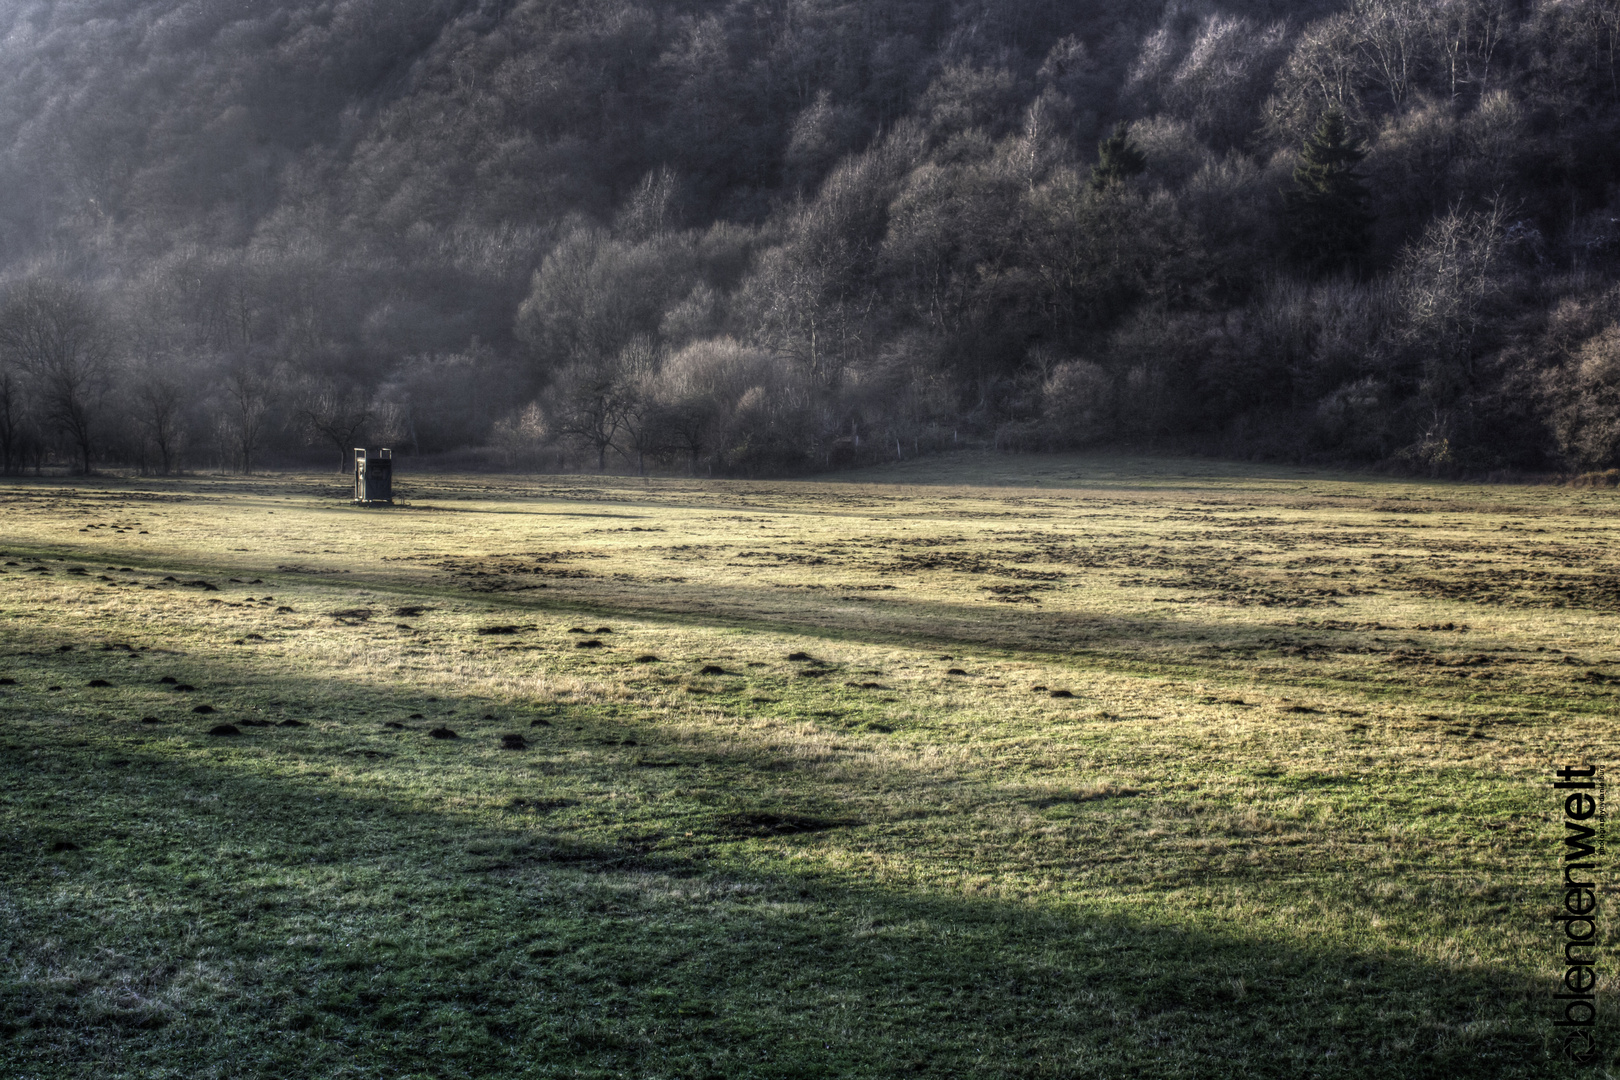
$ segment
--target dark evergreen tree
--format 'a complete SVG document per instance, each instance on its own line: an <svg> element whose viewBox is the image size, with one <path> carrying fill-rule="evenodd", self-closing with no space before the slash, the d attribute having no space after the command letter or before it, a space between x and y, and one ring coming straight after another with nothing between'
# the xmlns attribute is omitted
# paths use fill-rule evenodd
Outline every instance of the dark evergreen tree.
<svg viewBox="0 0 1620 1080"><path fill-rule="evenodd" d="M1374 217L1368 208L1369 192L1355 169L1366 153L1351 137L1342 111L1328 110L1304 146L1293 174L1294 189L1285 193L1285 211L1291 258L1313 276L1331 273L1347 268L1358 270L1370 244L1370 230Z"/></svg>
<svg viewBox="0 0 1620 1080"><path fill-rule="evenodd" d="M1129 139L1125 122L1119 121L1109 136L1098 143L1099 159L1091 170L1090 185L1093 190L1100 191L1115 183L1122 182L1128 178L1142 173L1146 167L1146 156Z"/></svg>

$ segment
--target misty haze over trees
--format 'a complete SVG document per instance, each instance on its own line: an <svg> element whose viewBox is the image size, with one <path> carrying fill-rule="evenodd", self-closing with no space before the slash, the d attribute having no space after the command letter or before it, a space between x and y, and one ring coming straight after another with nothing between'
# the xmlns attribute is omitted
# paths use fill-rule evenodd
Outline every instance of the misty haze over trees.
<svg viewBox="0 0 1620 1080"><path fill-rule="evenodd" d="M925 453L966 440L1015 450L1125 444L1297 459L1384 462L1421 470L1602 469L1620 462L1620 0L1371 0L1299 2L686 0L265 0L0 0L0 461L6 471L123 464L153 471L341 462L362 441L461 463L782 473Z"/></svg>

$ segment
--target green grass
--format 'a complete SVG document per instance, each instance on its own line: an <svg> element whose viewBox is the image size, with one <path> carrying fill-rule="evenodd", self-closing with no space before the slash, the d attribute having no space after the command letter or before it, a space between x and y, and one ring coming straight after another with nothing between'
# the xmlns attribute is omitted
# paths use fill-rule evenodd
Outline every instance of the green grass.
<svg viewBox="0 0 1620 1080"><path fill-rule="evenodd" d="M0 1073L25 1077L893 1077L1541 1077L1565 1074L1551 1026L1557 824L1548 773L1559 762L1613 760L1620 564L1613 554L1615 495L1604 491L1420 483L1199 461L967 455L858 474L849 482L713 482L569 477L400 479L406 505L387 511L349 508L338 477L6 482L0 594L0 874ZM1617 1030L1608 972L1599 1023Z"/></svg>

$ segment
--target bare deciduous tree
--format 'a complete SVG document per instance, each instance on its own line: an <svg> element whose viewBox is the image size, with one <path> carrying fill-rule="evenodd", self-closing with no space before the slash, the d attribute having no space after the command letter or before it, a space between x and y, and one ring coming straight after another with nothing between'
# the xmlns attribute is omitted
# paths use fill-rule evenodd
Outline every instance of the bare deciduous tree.
<svg viewBox="0 0 1620 1080"><path fill-rule="evenodd" d="M20 372L9 363L0 362L0 467L7 476L21 469L28 422L27 405L23 378Z"/></svg>
<svg viewBox="0 0 1620 1080"><path fill-rule="evenodd" d="M552 388L551 427L558 435L572 437L587 445L595 452L599 472L605 472L607 451L614 447L622 428L623 410L623 388L616 371L580 363L564 371Z"/></svg>
<svg viewBox="0 0 1620 1080"><path fill-rule="evenodd" d="M1456 208L1430 224L1421 240L1407 249L1402 265L1402 288L1405 313L1403 336L1418 369L1418 401L1427 408L1431 418L1423 435L1408 452L1413 462L1437 469L1452 465L1458 440L1470 437L1477 381L1477 340L1488 323L1489 307L1501 292L1502 282L1499 270L1506 220L1499 202L1480 212L1464 212Z"/></svg>
<svg viewBox="0 0 1620 1080"><path fill-rule="evenodd" d="M355 386L341 384L330 378L318 378L305 381L298 396L297 413L308 440L332 446L339 456L339 472L347 471L351 466L353 447L373 417L373 407L368 397Z"/></svg>
<svg viewBox="0 0 1620 1080"><path fill-rule="evenodd" d="M166 475L173 471L180 451L183 434L182 422L186 393L180 374L176 371L173 360L148 362L134 373L130 404L137 425L158 456L162 473Z"/></svg>
<svg viewBox="0 0 1620 1080"><path fill-rule="evenodd" d="M1488 91L1491 65L1506 33L1507 5L1505 0L1437 0L1426 7L1429 30L1445 71L1451 99L1455 100L1466 86L1474 84L1482 95Z"/></svg>
<svg viewBox="0 0 1620 1080"><path fill-rule="evenodd" d="M646 475L646 457L664 452L667 440L662 409L656 395L659 355L657 344L649 337L636 337L620 354L617 367L620 429L622 433L622 450L635 455L638 474Z"/></svg>
<svg viewBox="0 0 1620 1080"><path fill-rule="evenodd" d="M1296 146L1314 129L1323 113L1338 109L1356 128L1366 123L1367 115L1361 101L1361 90L1368 77L1368 62L1361 47L1362 37L1357 19L1346 11L1311 24L1300 36L1276 78L1275 92L1265 106L1267 132L1281 145Z"/></svg>
<svg viewBox="0 0 1620 1080"><path fill-rule="evenodd" d="M238 468L245 474L251 474L257 454L265 439L271 407L279 381L279 371L264 368L249 361L238 361L229 367L223 382L223 422L227 444Z"/></svg>
<svg viewBox="0 0 1620 1080"><path fill-rule="evenodd" d="M492 442L502 450L509 467L533 465L541 448L550 434L545 417L538 403L531 402L521 411L499 421L493 427Z"/></svg>
<svg viewBox="0 0 1620 1080"><path fill-rule="evenodd" d="M27 373L33 385L43 420L66 435L77 451L82 471L89 473L93 443L104 400L110 388L113 351L110 335L95 304L83 290L71 283L32 277L14 288L0 309L0 349L15 367Z"/></svg>
<svg viewBox="0 0 1620 1080"><path fill-rule="evenodd" d="M1355 0L1353 7L1361 37L1361 49L1367 60L1368 70L1397 110L1402 107L1421 74L1428 34L1428 0Z"/></svg>

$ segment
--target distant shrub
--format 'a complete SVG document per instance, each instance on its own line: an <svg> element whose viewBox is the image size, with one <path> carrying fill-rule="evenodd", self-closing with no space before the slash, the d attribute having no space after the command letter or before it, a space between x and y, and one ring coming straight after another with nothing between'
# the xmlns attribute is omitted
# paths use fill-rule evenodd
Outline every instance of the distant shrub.
<svg viewBox="0 0 1620 1080"><path fill-rule="evenodd" d="M1075 447L1103 442L1113 437L1116 429L1116 386L1108 372L1099 364L1084 360L1072 360L1056 366L1042 388L1042 425L1050 440L1060 446Z"/></svg>

